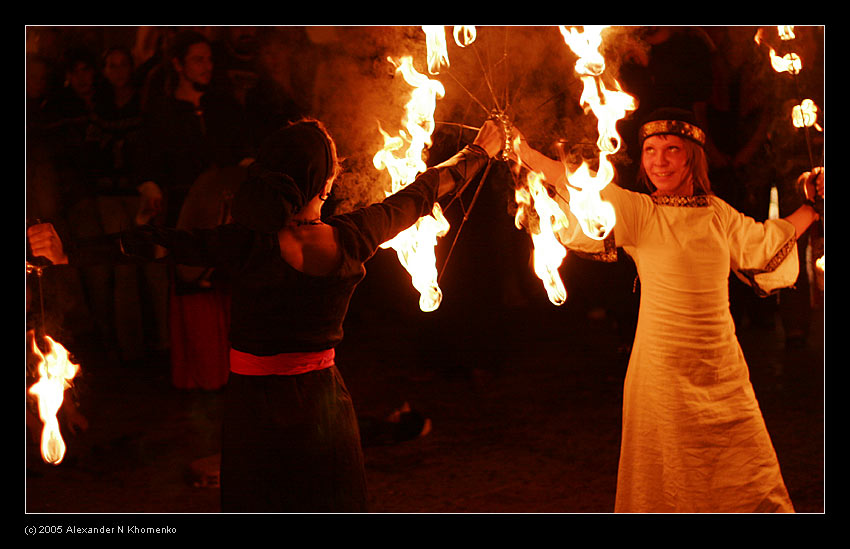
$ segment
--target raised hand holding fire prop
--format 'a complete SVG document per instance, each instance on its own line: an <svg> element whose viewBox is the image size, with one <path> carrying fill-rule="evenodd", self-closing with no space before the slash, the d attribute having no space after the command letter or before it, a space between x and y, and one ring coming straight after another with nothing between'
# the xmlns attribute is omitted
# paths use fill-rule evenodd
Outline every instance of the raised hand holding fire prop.
<svg viewBox="0 0 850 549"><path fill-rule="evenodd" d="M397 68L396 73L401 74L412 89L402 122L403 129L396 137L379 128L384 138L384 147L373 156L373 164L378 170L387 170L392 180L392 188L386 195L393 194L410 183L427 167L423 158L426 150L431 144L431 135L435 127L434 113L437 100L445 96L445 89L442 83L419 72L414 68L412 57L406 56L397 61L389 59ZM411 227L381 246L395 249L401 263L410 274L414 286L420 293L419 308L425 312L435 311L439 306L443 297L439 282L442 272L437 273L435 249L438 239L451 229L440 204L436 203L430 215L422 217ZM426 38L428 73L437 74L450 66L447 50L444 26L422 26ZM476 34L475 27L456 27L454 34L456 43L465 48L474 42ZM481 179L481 184L486 179L490 166L489 162ZM465 185L454 193L456 199L465 189ZM459 227L449 256L460 232ZM480 190L480 183L472 202ZM468 218L468 209L463 221Z"/></svg>
<svg viewBox="0 0 850 549"><path fill-rule="evenodd" d="M803 68L802 58L795 52L789 51L781 56L770 42L773 35L767 32L766 28L760 28L754 38L756 44L763 45L767 47L772 68L778 73L787 73L793 80L799 103L793 106L790 118L794 127L803 129L811 171L798 179L798 185L804 197L816 210L822 221L824 214L822 188L820 194L811 191L806 183L808 174L820 174L819 181L823 180L823 168L817 166L812 149L811 128L820 132L824 131L817 122L818 106L809 98L803 99L799 84L799 75ZM790 45L796 38L794 25L776 26L776 33L783 50L790 49ZM824 260L823 256L815 261L815 266L822 271L824 270Z"/></svg>
<svg viewBox="0 0 850 549"><path fill-rule="evenodd" d="M522 80L511 77L509 69L507 36L493 32L486 46L479 41L476 27L454 27L453 37L457 47L472 51L464 56L478 62L481 73L472 86L465 86L456 75L448 53L447 28L438 26L421 27L426 37L428 74L450 77L488 117L500 124L504 133L504 144L499 159L503 161L516 160L518 170L513 170L516 207L515 225L529 231L534 249L534 270L543 281L552 302L560 306L567 296L557 271L567 252L557 241L556 233L565 227L568 219L554 205L552 197L557 182L545 180L544 173L530 173L524 180L519 176L521 166L536 171L516 155L514 141L519 135L514 128L509 114L518 98L517 89ZM575 69L584 86L580 102L586 114L593 113L597 119L599 162L594 170L586 162L574 171L559 170L556 192L569 196L569 206L583 232L591 238L601 240L609 235L616 222L613 206L602 199L600 193L614 177L614 168L609 158L620 149L620 139L616 131L616 123L636 108L635 100L621 89L618 83L605 73L606 65L601 49L604 26L589 26L582 28L560 27L561 35L578 56ZM385 146L375 157L375 166L390 171L394 181L411 181L424 167L421 158L426 147L430 146L430 133L434 127L434 102L423 102L415 108L411 100L405 120L407 136L415 135L409 122L421 115L411 116L411 108L426 115L418 125L425 128L429 138L418 142L408 137L392 138L384 132ZM446 267L445 263L434 283L432 266L434 242L449 228L441 222L428 240L429 251L425 260L428 282L417 286L422 296L421 310L432 310L439 306L439 281ZM456 242L491 168L491 161L480 180L469 205L464 207L464 214L446 258L447 264ZM422 88L436 87L438 82L419 74ZM468 182L452 198L446 208L456 201L462 202L461 194ZM451 122L438 122L474 130L479 128ZM475 86L486 94L480 98L469 90ZM406 252L398 255L406 266L411 265ZM442 97L445 87L439 92L428 97ZM401 162L402 157L412 161L408 163ZM431 217L438 219L442 216L434 213ZM471 73L463 73L468 80Z"/></svg>
<svg viewBox="0 0 850 549"><path fill-rule="evenodd" d="M769 43L766 30L762 28L758 30L754 38L756 44L767 46L772 67L778 73L786 73L792 76L800 103L792 108L792 122L795 127L803 128L811 167L816 167L811 147L811 140L808 128L813 127L819 131L823 130L817 123L817 116L818 108L810 98L803 99L800 91L798 76L803 68L802 60L796 52L788 52L781 56L777 52L775 48ZM784 46L788 48L787 44L795 39L794 26L777 26L777 35Z"/></svg>

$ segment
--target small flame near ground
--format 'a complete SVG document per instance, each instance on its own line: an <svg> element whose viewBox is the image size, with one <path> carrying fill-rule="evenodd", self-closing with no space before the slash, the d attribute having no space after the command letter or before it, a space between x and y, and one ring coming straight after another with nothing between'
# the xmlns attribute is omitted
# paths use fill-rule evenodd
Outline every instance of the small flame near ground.
<svg viewBox="0 0 850 549"><path fill-rule="evenodd" d="M28 392L37 398L40 419L43 423L41 439L41 454L44 461L51 464L57 465L62 462L66 450L66 446L62 437L57 415L63 403L65 390L71 386L71 381L79 371L79 366L70 360L69 352L64 347L49 336L45 335L44 339L47 346L47 353L42 353L37 344L34 332L30 331L27 335L31 342L31 350L38 359L37 369L39 377L38 381L29 388Z"/></svg>

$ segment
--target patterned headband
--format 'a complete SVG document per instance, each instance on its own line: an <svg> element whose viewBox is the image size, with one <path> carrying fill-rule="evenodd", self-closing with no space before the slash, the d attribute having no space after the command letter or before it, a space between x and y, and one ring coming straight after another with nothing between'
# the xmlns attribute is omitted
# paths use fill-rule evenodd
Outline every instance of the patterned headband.
<svg viewBox="0 0 850 549"><path fill-rule="evenodd" d="M657 120L648 122L642 126L639 132L639 138L642 145L645 139L651 136L665 134L672 134L681 136L692 140L704 147L705 141L705 134L699 127L680 120Z"/></svg>

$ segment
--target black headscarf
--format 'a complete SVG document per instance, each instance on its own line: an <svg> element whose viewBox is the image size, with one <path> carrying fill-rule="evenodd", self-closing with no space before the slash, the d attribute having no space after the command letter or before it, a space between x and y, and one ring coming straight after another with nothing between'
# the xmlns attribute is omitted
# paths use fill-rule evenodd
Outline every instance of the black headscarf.
<svg viewBox="0 0 850 549"><path fill-rule="evenodd" d="M649 114L643 121L639 131L639 139L641 146L646 138L656 135L672 134L692 140L701 146L705 145L706 138L704 132L699 126L692 112L684 109L670 107L658 109Z"/></svg>
<svg viewBox="0 0 850 549"><path fill-rule="evenodd" d="M249 169L249 179L242 184L233 200L232 215L234 221L256 231L268 233L276 232L286 225L292 215L300 210L311 200L321 192L335 169L332 150L326 134L315 121L300 121L291 124L270 135L262 145L255 161Z"/></svg>

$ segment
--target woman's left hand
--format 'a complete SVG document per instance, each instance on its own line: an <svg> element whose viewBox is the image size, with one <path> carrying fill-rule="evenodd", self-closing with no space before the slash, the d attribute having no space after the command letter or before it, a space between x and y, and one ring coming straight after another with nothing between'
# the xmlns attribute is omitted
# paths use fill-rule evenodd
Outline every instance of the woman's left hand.
<svg viewBox="0 0 850 549"><path fill-rule="evenodd" d="M805 172L798 177L798 183L804 196L807 200L814 201L816 197L824 198L824 167L816 167L810 172Z"/></svg>
<svg viewBox="0 0 850 549"><path fill-rule="evenodd" d="M474 144L482 147L487 152L488 156L492 158L501 151L505 143L505 134L503 124L488 119L481 127L478 134L474 140Z"/></svg>
<svg viewBox="0 0 850 549"><path fill-rule="evenodd" d="M824 177L825 179L824 171L824 167L814 169L816 170L816 179L815 183L816 189L818 195L822 200L824 197Z"/></svg>
<svg viewBox="0 0 850 549"><path fill-rule="evenodd" d="M44 257L49 260L52 264L68 264L68 259L64 252L62 243L55 229L51 223L43 223L31 226L27 229L27 233L31 249L34 256L39 257Z"/></svg>

